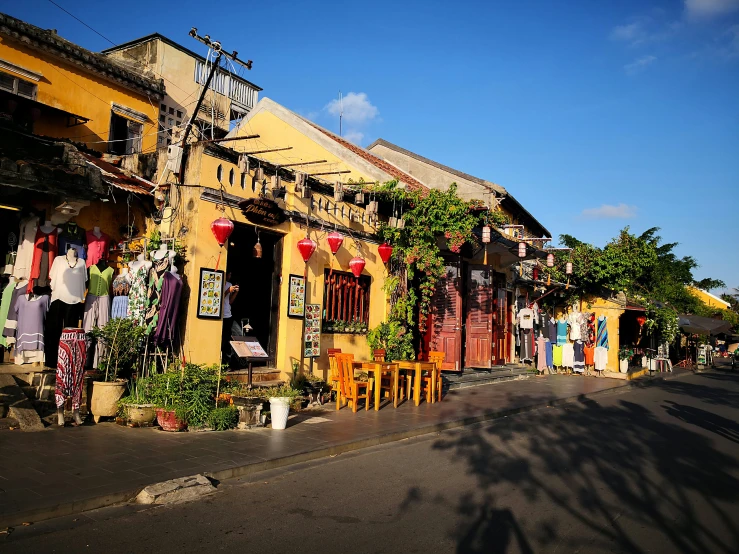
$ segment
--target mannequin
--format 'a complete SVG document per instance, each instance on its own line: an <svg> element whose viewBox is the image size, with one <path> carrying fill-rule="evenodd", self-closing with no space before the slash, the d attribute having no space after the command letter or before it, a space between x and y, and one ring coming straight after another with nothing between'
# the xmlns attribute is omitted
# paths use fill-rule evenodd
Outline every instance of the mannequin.
<svg viewBox="0 0 739 554"><path fill-rule="evenodd" d="M134 273L140 269L141 267L145 267L147 270L151 268L152 262L145 260L145 255L142 253L137 256L137 259L129 264L130 271Z"/></svg>
<svg viewBox="0 0 739 554"><path fill-rule="evenodd" d="M50 220L45 220L44 224L40 227L41 231L42 231L46 234L48 234L55 230L56 228L52 223Z"/></svg>
<svg viewBox="0 0 739 554"><path fill-rule="evenodd" d="M171 266L170 273L178 279L182 280L181 279L181 276L179 275L177 267L173 264Z"/></svg>
<svg viewBox="0 0 739 554"><path fill-rule="evenodd" d="M101 230L100 227L96 226L93 229L93 234L96 238L100 238L104 235L103 234Z"/></svg>
<svg viewBox="0 0 739 554"><path fill-rule="evenodd" d="M35 235L32 262L30 270L30 278L28 286L28 292L32 293L34 288L39 288L41 293L48 292L50 276L50 270L58 251L58 237L57 228L47 220L42 226L38 227L37 231Z"/></svg>
<svg viewBox="0 0 739 554"><path fill-rule="evenodd" d="M581 315L578 308L577 304L572 306L572 307L567 319L570 328L569 331L569 338L573 341L581 340L582 336L581 331Z"/></svg>
<svg viewBox="0 0 739 554"><path fill-rule="evenodd" d="M32 211L28 216L21 220L20 225L19 243L13 271L13 276L19 281L29 279L34 255L34 247L36 235L38 228L39 219Z"/></svg>
<svg viewBox="0 0 739 554"><path fill-rule="evenodd" d="M149 334L153 333L158 327L158 315L161 307L162 299L162 291L164 283L164 275L169 272L175 253L167 248L165 243L162 243L158 249L152 252L151 257L153 265L149 272L147 310L145 316L145 323Z"/></svg>
<svg viewBox="0 0 739 554"><path fill-rule="evenodd" d="M56 385L55 396L58 424L64 426L64 405L67 398L71 398L74 424L79 426L82 422L79 412L82 396L83 375L87 348L85 332L81 325L87 273L84 261L79 258L75 248L69 248L64 256L60 256L55 259L51 271L51 286L52 292L46 331L46 366L56 367Z"/></svg>
<svg viewBox="0 0 739 554"><path fill-rule="evenodd" d="M100 227L95 226L91 231L86 231L87 251L87 258L86 262L87 268L95 264L101 259L108 259L109 249L112 239L105 233L101 231Z"/></svg>
<svg viewBox="0 0 739 554"><path fill-rule="evenodd" d="M97 327L104 327L110 319L111 309L110 291L113 279L113 270L103 258L89 268L89 276L88 293L85 299L85 305L83 323L83 328L88 333ZM96 369L100 358L104 353L102 344L95 344L89 353L89 365Z"/></svg>

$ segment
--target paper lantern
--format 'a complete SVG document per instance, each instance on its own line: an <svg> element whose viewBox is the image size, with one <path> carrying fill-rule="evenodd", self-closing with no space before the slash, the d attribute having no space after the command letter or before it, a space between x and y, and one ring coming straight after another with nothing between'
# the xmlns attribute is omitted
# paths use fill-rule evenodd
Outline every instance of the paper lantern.
<svg viewBox="0 0 739 554"><path fill-rule="evenodd" d="M358 256L352 258L349 263L350 269L355 276L355 277L359 278L364 268L366 263L364 259Z"/></svg>
<svg viewBox="0 0 739 554"><path fill-rule="evenodd" d="M342 234L336 231L333 231L328 234L327 239L331 252L335 255L341 247L343 243L344 238Z"/></svg>
<svg viewBox="0 0 739 554"><path fill-rule="evenodd" d="M571 275L573 270L573 265L571 262L567 262L566 265L566 269L565 273L568 275Z"/></svg>
<svg viewBox="0 0 739 554"><path fill-rule="evenodd" d="M551 252L547 255L546 262L547 267L551 267L550 268L554 266L554 256Z"/></svg>
<svg viewBox="0 0 739 554"><path fill-rule="evenodd" d="M640 326L641 327L645 324L647 319L644 315L641 315L636 318L636 320Z"/></svg>
<svg viewBox="0 0 739 554"><path fill-rule="evenodd" d="M383 263L387 264L392 255L393 251L393 247L388 244L389 243L383 242L378 248L378 252Z"/></svg>
<svg viewBox="0 0 739 554"><path fill-rule="evenodd" d="M317 245L315 241L314 241L307 236L299 241L298 240L297 246L300 253L306 264L316 249Z"/></svg>
<svg viewBox="0 0 739 554"><path fill-rule="evenodd" d="M491 230L490 226L486 225L482 227L482 242L486 244L491 242Z"/></svg>
<svg viewBox="0 0 739 554"><path fill-rule="evenodd" d="M532 271L533 279L534 281L538 281L539 277L539 269L538 267L534 267Z"/></svg>
<svg viewBox="0 0 739 554"><path fill-rule="evenodd" d="M223 217L221 217L212 222L211 229L218 243L221 247L225 244L233 231L234 225L232 221Z"/></svg>
<svg viewBox="0 0 739 554"><path fill-rule="evenodd" d="M522 258L526 257L527 251L526 243L522 242L520 242L518 246L518 255L521 259Z"/></svg>

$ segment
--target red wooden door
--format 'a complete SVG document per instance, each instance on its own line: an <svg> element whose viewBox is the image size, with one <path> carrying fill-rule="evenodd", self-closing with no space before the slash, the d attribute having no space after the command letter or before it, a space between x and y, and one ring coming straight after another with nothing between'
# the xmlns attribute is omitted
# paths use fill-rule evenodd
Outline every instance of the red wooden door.
<svg viewBox="0 0 739 554"><path fill-rule="evenodd" d="M461 319L462 314L461 278L459 263L448 261L445 270L445 275L438 281L433 299L430 334L430 349L447 353L443 365L442 370L455 371L461 371L462 323Z"/></svg>
<svg viewBox="0 0 739 554"><path fill-rule="evenodd" d="M490 368L493 355L493 292L492 271L486 267L470 266L468 272L466 334L465 367L484 368Z"/></svg>
<svg viewBox="0 0 739 554"><path fill-rule="evenodd" d="M509 355L508 330L508 313L507 292L504 287L505 283L496 283L497 287L495 290L494 305L493 310L494 348L492 357L495 364L502 365L506 363Z"/></svg>

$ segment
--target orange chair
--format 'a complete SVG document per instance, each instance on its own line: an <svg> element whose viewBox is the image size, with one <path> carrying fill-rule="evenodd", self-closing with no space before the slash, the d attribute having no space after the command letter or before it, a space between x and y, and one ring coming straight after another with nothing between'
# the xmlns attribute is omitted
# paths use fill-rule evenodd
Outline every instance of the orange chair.
<svg viewBox="0 0 739 554"><path fill-rule="evenodd" d="M438 401L441 402L442 398L442 392L443 382L441 374L441 368L445 358L445 353L438 351L430 351L428 357L428 361L435 363L437 368L436 375L436 389ZM427 402L431 402L431 385L432 375L426 375L422 376L422 391L425 391Z"/></svg>
<svg viewBox="0 0 739 554"><path fill-rule="evenodd" d="M355 378L352 363L354 358L352 354L336 354L336 359L340 377L342 402L352 402L352 411L356 413L358 400L365 399L366 406L366 410L369 410L369 405L372 389L369 381L362 381ZM363 388L364 394L359 393ZM341 403L337 403L337 408L340 404Z"/></svg>
<svg viewBox="0 0 739 554"><path fill-rule="evenodd" d="M327 350L329 361L330 372L329 370L329 378L332 388L336 393L337 409L338 411L340 409L341 395L340 379L336 355L341 353L341 349L335 349L331 348Z"/></svg>
<svg viewBox="0 0 739 554"><path fill-rule="evenodd" d="M393 398L393 372L381 372L381 380L379 385L382 391L386 391L386 397ZM403 400L405 397L406 377L402 374L398 376L398 388L399 400ZM386 361L386 349L373 349L373 361L380 362Z"/></svg>

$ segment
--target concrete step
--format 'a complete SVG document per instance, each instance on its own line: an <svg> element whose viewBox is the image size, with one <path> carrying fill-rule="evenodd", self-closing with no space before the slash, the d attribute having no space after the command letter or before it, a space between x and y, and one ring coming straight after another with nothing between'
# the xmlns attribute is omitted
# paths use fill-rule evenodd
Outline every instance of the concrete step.
<svg viewBox="0 0 739 554"><path fill-rule="evenodd" d="M262 385L263 382L278 381L282 372L278 369L274 368L267 368L261 367L252 369L252 383ZM248 369L239 370L229 371L225 376L226 380L234 382L247 383L248 381Z"/></svg>
<svg viewBox="0 0 739 554"><path fill-rule="evenodd" d="M490 371L482 371L466 372L461 375L447 374L442 374L445 390L452 390L497 383L529 378L532 374L527 367L507 367L503 369L494 369Z"/></svg>
<svg viewBox="0 0 739 554"><path fill-rule="evenodd" d="M22 430L43 430L44 426L37 412L32 403L12 375L4 374L0 374L0 402L6 403L9 407L9 416L17 421Z"/></svg>

